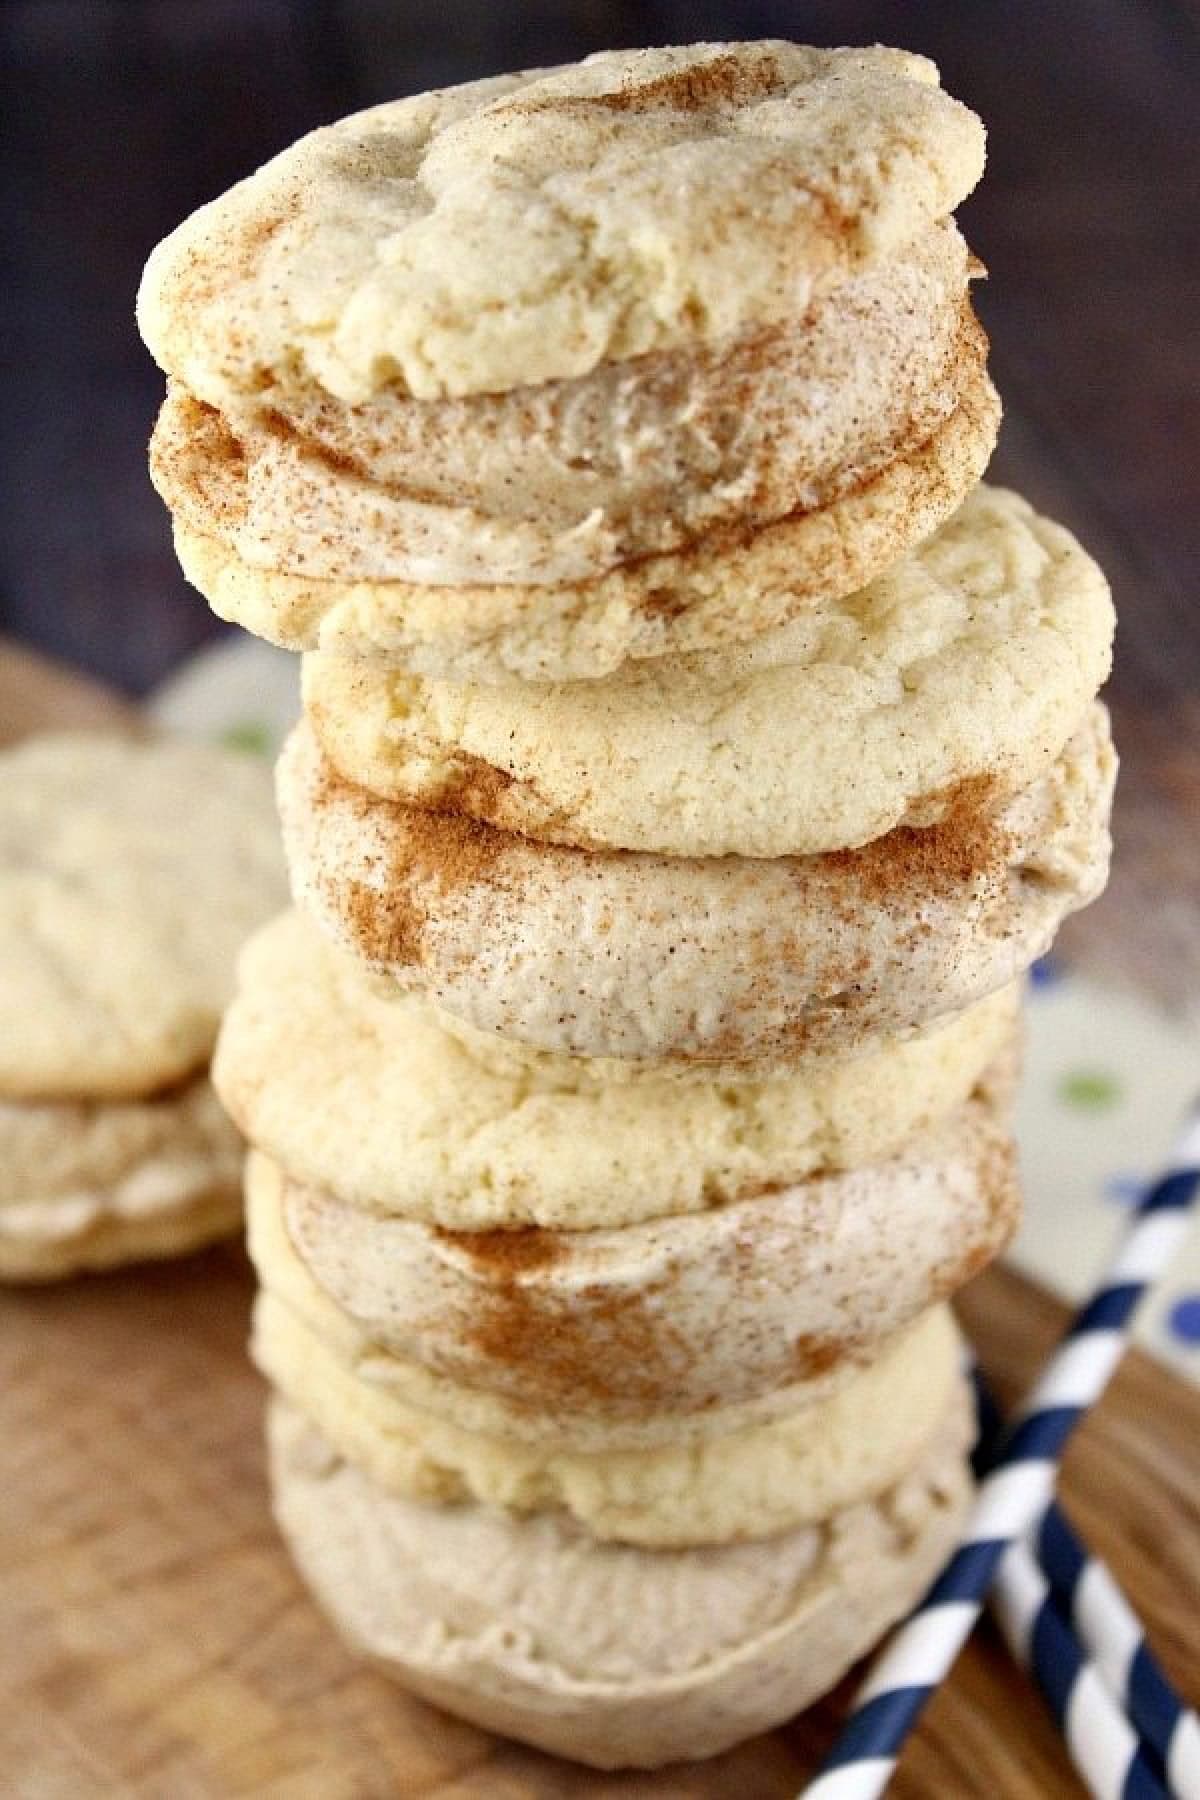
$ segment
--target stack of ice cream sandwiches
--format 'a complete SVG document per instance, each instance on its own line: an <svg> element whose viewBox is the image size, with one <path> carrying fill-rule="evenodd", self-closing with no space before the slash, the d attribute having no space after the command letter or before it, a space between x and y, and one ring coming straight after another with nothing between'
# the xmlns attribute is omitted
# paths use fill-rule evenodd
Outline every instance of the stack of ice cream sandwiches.
<svg viewBox="0 0 1200 1800"><path fill-rule="evenodd" d="M614 54L386 104L313 134L183 224L151 257L140 298L143 334L171 381L151 453L185 568L219 612L305 655L305 717L282 754L277 785L295 906L250 944L213 1070L220 1094L249 1141L250 1242L261 1280L253 1353L273 1385L270 1431L277 1512L299 1566L346 1636L424 1696L491 1727L603 1767L703 1756L787 1717L830 1686L919 1595L951 1547L966 1504L972 1417L947 1298L1006 1243L1020 1211L1009 1126L1022 973L1105 880L1114 757L1097 691L1108 671L1113 618L1104 577L1067 532L981 480L1000 418L968 289L979 270L951 217L983 170L983 128L917 55L764 42Z"/></svg>

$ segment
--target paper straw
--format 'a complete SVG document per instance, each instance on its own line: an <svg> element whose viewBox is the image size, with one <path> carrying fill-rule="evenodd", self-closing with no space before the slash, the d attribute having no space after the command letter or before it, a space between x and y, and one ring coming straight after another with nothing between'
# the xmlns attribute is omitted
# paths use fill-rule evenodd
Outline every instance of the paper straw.
<svg viewBox="0 0 1200 1800"><path fill-rule="evenodd" d="M1029 1669L1060 1727L1070 1759L1096 1800L1165 1800L1166 1791L1134 1725L1058 1610L1050 1585L1024 1540L1018 1540L1004 1553L991 1596L991 1608L1015 1657Z"/></svg>
<svg viewBox="0 0 1200 1800"><path fill-rule="evenodd" d="M1143 1197L1105 1279L1081 1311L1003 1440L995 1465L980 1485L961 1544L921 1604L896 1633L861 1689L853 1712L816 1778L804 1791L807 1800L873 1800L884 1791L904 1743L932 1693L946 1676L979 1616L985 1597L1008 1545L1028 1530L1051 1499L1059 1461L1072 1431L1102 1393L1126 1345L1130 1318L1148 1286L1160 1276L1183 1238L1200 1183L1200 1117L1193 1117L1176 1153L1172 1170Z"/></svg>
<svg viewBox="0 0 1200 1800"><path fill-rule="evenodd" d="M1083 1547L1056 1503L1051 1503L1030 1539L1030 1551L1070 1619L1078 1638L1106 1685L1128 1714L1133 1725L1161 1759L1170 1793L1180 1800L1200 1800L1200 1717L1181 1700L1152 1654L1141 1623L1108 1568Z"/></svg>
<svg viewBox="0 0 1200 1800"><path fill-rule="evenodd" d="M994 1609L1019 1607L1021 1593L1031 1593L1039 1568L1077 1651L1092 1664L1111 1695L1164 1768L1169 1793L1179 1800L1200 1800L1200 1719L1179 1697L1153 1655L1140 1621L1108 1568L1083 1545L1056 1500L1052 1500L1024 1543L1015 1545L1002 1562L992 1596ZM1003 1416L973 1355L966 1370L974 1386L980 1434L972 1460L978 1477L988 1472L1003 1434ZM1032 1669L1057 1715L1056 1698L1042 1674L1048 1660L1044 1652ZM1064 1668L1071 1653L1068 1646L1061 1651ZM1029 1664L1031 1658L1020 1647L1016 1652ZM1053 1636L1053 1625L1045 1626L1046 1636ZM1010 1561L1017 1567L1010 1576Z"/></svg>

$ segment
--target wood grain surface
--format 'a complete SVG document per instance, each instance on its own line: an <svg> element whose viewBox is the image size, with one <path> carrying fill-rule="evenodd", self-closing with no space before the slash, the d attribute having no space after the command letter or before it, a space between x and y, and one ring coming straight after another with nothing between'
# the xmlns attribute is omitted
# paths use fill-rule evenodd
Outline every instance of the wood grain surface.
<svg viewBox="0 0 1200 1800"><path fill-rule="evenodd" d="M261 1448L262 1385L244 1355L253 1278L240 1250L231 1246L193 1258L37 1290L0 1293L0 1792L28 1800L137 1795L152 1800L225 1800L226 1795L323 1800L787 1800L830 1742L852 1684L791 1725L708 1763L645 1775L597 1775L500 1740L413 1700L349 1654L306 1596L271 1524ZM1200 1592L1200 1393L1134 1352L1068 1452L1062 1492L1067 1509L1118 1573L1171 1674L1200 1702L1195 1625ZM1081 1793L1042 1705L985 1624L928 1711L891 1788L899 1800L1065 1800ZM1063 1308L1011 1271L992 1269L962 1296L961 1313L1003 1402L1024 1390L1064 1324ZM38 724L128 724L129 712L92 684L0 645L0 740Z"/></svg>
<svg viewBox="0 0 1200 1800"><path fill-rule="evenodd" d="M415 1701L351 1656L308 1599L271 1525L261 1450L262 1385L244 1356L252 1275L232 1246L189 1260L0 1297L0 1413L4 1476L0 1583L0 1788L28 1800L75 1800L95 1794L198 1800L261 1795L313 1800L585 1800L781 1800L795 1792L831 1737L850 1686L790 1726L706 1764L648 1775L595 1775L492 1737ZM1195 1622L1200 1585L1200 1395L1135 1352L1068 1454L1063 1491L1067 1508L1119 1574L1170 1671L1198 1699ZM987 1625L978 1632L908 1749L892 1791L903 1800L1042 1800L1079 1793L1048 1716ZM999 1269L975 1282L961 1309L999 1391L1012 1398L1026 1385L1063 1321L1060 1307L1014 1274Z"/></svg>
<svg viewBox="0 0 1200 1800"><path fill-rule="evenodd" d="M81 672L72 670L24 646L0 638L0 744L12 743L40 729L137 731L142 728L138 710L101 682Z"/></svg>

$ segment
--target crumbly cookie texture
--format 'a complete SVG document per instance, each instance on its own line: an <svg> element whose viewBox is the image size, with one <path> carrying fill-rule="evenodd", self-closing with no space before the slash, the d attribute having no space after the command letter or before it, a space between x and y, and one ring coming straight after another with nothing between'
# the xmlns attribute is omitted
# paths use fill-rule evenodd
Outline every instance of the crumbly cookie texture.
<svg viewBox="0 0 1200 1800"><path fill-rule="evenodd" d="M860 845L900 825L929 825L951 813L966 784L989 784L998 799L1035 779L1059 753L1110 670L1114 615L1104 574L1071 536L1011 492L980 486L941 529L863 591L808 607L791 625L732 650L630 665L605 680L550 686L432 682L328 652L304 658L304 703L325 753L342 776L376 793L474 817L538 840L689 856L810 854Z"/></svg>
<svg viewBox="0 0 1200 1800"><path fill-rule="evenodd" d="M692 1413L714 1402L741 1405L850 1357L859 1358L962 1285L1003 1247L1018 1222L1020 1202L1007 1101L999 1106L988 1089L893 1157L851 1172L821 1177L699 1213L595 1232L498 1231L455 1234L400 1218L383 1218L291 1180L259 1156L252 1158L247 1176L251 1207L274 1208L315 1281L381 1348L466 1384L552 1411L634 1416L650 1407Z"/></svg>
<svg viewBox="0 0 1200 1800"><path fill-rule="evenodd" d="M999 400L983 369L981 349L963 374L958 405L930 435L865 476L847 470L819 506L789 514L755 530L721 529L676 550L604 566L611 551L602 512L565 538L569 560L552 558L508 522L475 517L461 542L474 562L419 555L414 579L332 578L245 561L218 532L225 507L233 508L227 534L236 538L247 504L249 475L236 443L213 413L192 418L199 434L186 451L204 477L192 492L191 477L168 480L162 439L156 457L159 483L177 510L175 547L185 574L219 614L288 649L339 648L428 676L460 680L570 680L603 677L627 661L702 650L744 639L788 621L815 600L850 593L891 564L951 515L983 473L995 442L1000 416ZM222 455L231 473L216 482Z"/></svg>
<svg viewBox="0 0 1200 1800"><path fill-rule="evenodd" d="M537 1226L555 1230L612 1229L706 1208L886 1157L960 1105L1013 1035L1019 995L1010 987L926 1034L899 1043L873 1042L849 1059L815 1058L793 1070L761 1073L706 1068L702 1081L691 1070L561 1056L459 1027L420 1000L383 994L300 913L274 921L248 945L241 959L238 994L225 1019L213 1070L221 1095L244 1134L301 1182L381 1215L395 1214L458 1232Z"/></svg>
<svg viewBox="0 0 1200 1800"><path fill-rule="evenodd" d="M803 311L827 284L903 245L962 201L983 172L984 134L978 118L941 91L932 62L892 49L818 50L772 41L605 53L574 67L506 76L378 106L312 134L183 223L151 255L138 297L139 326L157 361L210 404L314 387L352 406L391 386L420 398L493 392L584 374L602 362L717 339Z"/></svg>
<svg viewBox="0 0 1200 1800"><path fill-rule="evenodd" d="M0 1096L19 1099L129 1099L153 1094L207 1064L222 1010L231 994L236 956L242 940L278 908L286 891L267 772L257 760L194 744L64 733L31 739L0 754Z"/></svg>
<svg viewBox="0 0 1200 1800"><path fill-rule="evenodd" d="M350 1642L414 1693L489 1728L601 1768L654 1765L709 1756L788 1719L827 1690L891 1623L914 1605L949 1553L965 1518L971 1487L964 1456L971 1430L965 1396L944 1429L888 1492L808 1527L759 1542L672 1552L599 1542L561 1513L520 1518L486 1507L435 1508L392 1497L334 1451L299 1413L278 1399L272 1404L269 1427L274 1508L297 1563L321 1603Z"/></svg>
<svg viewBox="0 0 1200 1800"><path fill-rule="evenodd" d="M1116 764L1105 712L1096 704L1047 773L997 807L970 791L943 821L921 829L901 827L860 849L804 858L669 858L639 852L596 852L534 842L471 820L376 798L335 774L305 723L293 734L279 765L279 799L294 893L322 928L400 990L420 993L473 1026L576 1055L746 1063L818 1052L853 1054L880 1034L907 1036L1007 985L1047 948L1062 919L1102 890L1109 856L1108 822Z"/></svg>
<svg viewBox="0 0 1200 1800"><path fill-rule="evenodd" d="M795 1410L704 1438L588 1452L568 1445L540 1446L456 1425L448 1417L411 1404L378 1375L379 1354L366 1375L267 1288L256 1299L251 1354L274 1387L315 1422L332 1444L389 1492L443 1506L479 1502L519 1513L566 1510L596 1537L669 1549L765 1537L819 1520L831 1511L888 1488L936 1434L959 1387L961 1347L949 1311L940 1308L886 1346L881 1355L831 1393Z"/></svg>

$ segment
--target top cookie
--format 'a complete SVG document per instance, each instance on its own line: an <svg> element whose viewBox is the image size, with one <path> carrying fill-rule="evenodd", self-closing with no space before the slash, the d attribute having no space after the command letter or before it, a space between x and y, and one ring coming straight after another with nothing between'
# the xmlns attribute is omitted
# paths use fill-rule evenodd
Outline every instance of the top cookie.
<svg viewBox="0 0 1200 1800"><path fill-rule="evenodd" d="M978 118L939 89L936 66L922 57L885 48L821 50L768 41L606 53L565 69L505 76L381 105L311 134L182 224L150 257L139 297L140 328L158 362L210 405L314 386L348 404L363 404L384 387L421 398L503 392L516 386L579 376L607 361L720 338L801 312L829 281L903 245L965 198L983 171L984 133Z"/></svg>
<svg viewBox="0 0 1200 1800"><path fill-rule="evenodd" d="M286 893L267 769L256 760L200 745L67 734L34 738L0 755L0 1095L18 1099L136 1097L162 1088L207 1063L222 1010L232 994L234 960L241 941L281 905Z"/></svg>

